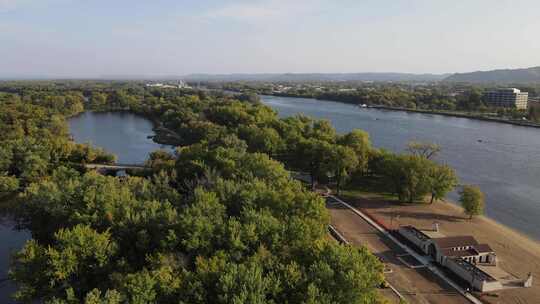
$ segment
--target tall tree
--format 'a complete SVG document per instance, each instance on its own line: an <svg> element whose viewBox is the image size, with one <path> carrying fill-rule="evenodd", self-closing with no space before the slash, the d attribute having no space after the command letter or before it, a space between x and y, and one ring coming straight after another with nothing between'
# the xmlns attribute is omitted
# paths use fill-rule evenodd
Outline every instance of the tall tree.
<svg viewBox="0 0 540 304"><path fill-rule="evenodd" d="M369 157L370 152L372 149L370 140L368 132L359 129L355 129L350 132L344 135L338 139L338 143L345 146L350 147L355 152L358 162L357 169L363 173L367 168Z"/></svg>
<svg viewBox="0 0 540 304"><path fill-rule="evenodd" d="M343 182L350 176L351 172L357 169L359 163L358 158L353 149L351 148L339 145L335 145L333 149L328 163L329 171L334 173L334 177L336 181L336 187L337 193L339 196Z"/></svg>
<svg viewBox="0 0 540 304"><path fill-rule="evenodd" d="M461 191L459 200L466 214L469 215L469 219L471 219L475 216L480 215L484 213L485 200L484 195L478 186L465 185Z"/></svg>
<svg viewBox="0 0 540 304"><path fill-rule="evenodd" d="M430 167L429 174L429 180L430 184L431 194L430 204L432 204L435 200L439 200L445 197L446 194L451 191L456 187L458 183L458 179L454 169L447 165L440 165L434 164Z"/></svg>
<svg viewBox="0 0 540 304"><path fill-rule="evenodd" d="M423 200L426 195L430 192L430 186L429 171L433 163L429 160L423 157L411 155L403 155L385 154L380 162L378 170L380 170L384 181L398 197L399 201L412 203L416 201Z"/></svg>
<svg viewBox="0 0 540 304"><path fill-rule="evenodd" d="M298 146L295 156L295 160L301 167L304 171L309 172L311 179L311 187L314 188L317 181L328 172L328 164L330 160L330 156L332 155L332 145L326 141L315 139L310 139L306 140L302 140Z"/></svg>

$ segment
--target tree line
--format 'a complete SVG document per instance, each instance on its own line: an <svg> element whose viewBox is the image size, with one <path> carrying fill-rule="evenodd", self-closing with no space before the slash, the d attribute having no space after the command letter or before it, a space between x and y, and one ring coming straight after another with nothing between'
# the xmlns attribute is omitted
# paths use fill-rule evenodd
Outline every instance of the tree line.
<svg viewBox="0 0 540 304"><path fill-rule="evenodd" d="M28 229L33 237L14 257L9 276L20 286L14 297L21 302L41 301L48 303L384 303L376 288L383 281L382 264L365 249L339 245L327 237L328 214L322 199L291 178L289 173L278 159L285 143L278 130L291 128L292 123L280 121L273 111L263 106L201 94L176 96L141 95L128 90L112 91L99 89L92 92L78 92L83 109L132 111L160 121L165 126L182 135L183 143L175 155L158 150L150 156L149 162L154 169L151 176L120 179L87 171L79 165L89 161L108 162L113 160L90 146L73 143L69 137L65 118L81 111L80 103L69 111L67 99L46 97L68 95L68 90L26 92L24 97L16 93L2 94L0 129L8 136L2 138L2 153L9 156L3 165L6 176L20 183L2 194L7 196L18 192L13 210L19 228ZM293 120L299 129L291 138L307 132L325 138L328 126L304 118Z"/></svg>
<svg viewBox="0 0 540 304"><path fill-rule="evenodd" d="M360 129L339 135L329 122L301 115L280 119L276 113L253 98L190 90L157 90L130 83L125 85L90 85L62 87L20 87L1 95L0 130L9 136L1 141L2 167L6 181L4 195L18 193L14 210L19 228L30 229L33 238L15 256L10 275L20 286L15 296L20 301L42 300L48 303L378 303L385 303L376 290L383 280L382 264L365 249L339 245L327 238L328 213L322 199L309 190L319 183L334 184L337 191L359 179L376 179L403 202L435 201L442 198L458 184L454 170L433 160L439 151L439 146L423 143L411 143L407 153L395 154L372 147L368 134ZM177 149L174 154L159 150L151 153L146 164L152 168L150 176L119 179L87 171L80 164L87 162L114 162L114 156L86 145L75 144L69 137L66 118L84 110L105 111L128 111L148 117L161 128L157 132L174 132ZM310 188L291 178L290 171L306 172L310 177Z"/></svg>
<svg viewBox="0 0 540 304"><path fill-rule="evenodd" d="M231 83L210 83L209 86L243 93L247 95L251 92L268 95L309 98L334 101L359 105L381 106L393 108L401 108L414 110L471 113L489 116L520 120L524 117L535 122L540 121L539 105L531 103L528 110L520 110L509 108L493 108L483 98L483 92L501 86L496 84L488 85L480 85L440 83L417 84L404 82L400 83L389 83L379 82L369 83L347 82L268 83L252 82L233 82ZM540 86L530 84L526 86L517 84L512 86L520 89L525 92L529 92L530 97L539 96ZM279 85L287 87L287 90L275 90Z"/></svg>

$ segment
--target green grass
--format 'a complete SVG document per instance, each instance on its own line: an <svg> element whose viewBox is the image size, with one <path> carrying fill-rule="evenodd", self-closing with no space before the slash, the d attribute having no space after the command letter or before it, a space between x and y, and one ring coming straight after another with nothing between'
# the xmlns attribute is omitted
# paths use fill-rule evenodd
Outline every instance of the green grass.
<svg viewBox="0 0 540 304"><path fill-rule="evenodd" d="M373 198L382 199L386 200L393 201L397 199L397 197L391 193L388 192L388 187L386 184L382 183L380 179L376 177L363 177L361 178L357 178L353 180L343 187L340 192L340 195L344 197L357 198L361 197L368 198Z"/></svg>
<svg viewBox="0 0 540 304"><path fill-rule="evenodd" d="M369 191L364 189L344 189L340 191L340 196L344 197L345 198L370 198L391 201L395 201L398 199L393 195L388 193L374 192Z"/></svg>
<svg viewBox="0 0 540 304"><path fill-rule="evenodd" d="M396 203L400 203L397 196L387 191L389 187L376 177L362 177L350 182L346 186L342 188L339 195L345 199L356 199L361 198L370 199L383 200ZM426 200L417 201L411 204L428 204L427 197ZM336 192L335 187L330 187L335 194Z"/></svg>

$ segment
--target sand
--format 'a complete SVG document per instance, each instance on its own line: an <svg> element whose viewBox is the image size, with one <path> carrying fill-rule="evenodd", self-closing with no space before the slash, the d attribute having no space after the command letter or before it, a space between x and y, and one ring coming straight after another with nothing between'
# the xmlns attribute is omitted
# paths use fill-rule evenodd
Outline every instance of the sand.
<svg viewBox="0 0 540 304"><path fill-rule="evenodd" d="M434 221L439 223L441 233L447 236L472 235L481 243L488 243L498 256L499 266L505 271L521 279L525 279L529 272L533 274L534 279L532 288L521 288L504 290L495 292L498 297L487 295L482 296L486 303L523 303L540 304L540 243L526 236L491 219L482 216L469 220L460 207L452 203L446 202L437 202L431 205L420 204L416 205L402 204L385 200L373 195L366 195L359 198L343 197L357 207L366 211L389 226L397 227L401 225L413 225L421 229L432 229Z"/></svg>

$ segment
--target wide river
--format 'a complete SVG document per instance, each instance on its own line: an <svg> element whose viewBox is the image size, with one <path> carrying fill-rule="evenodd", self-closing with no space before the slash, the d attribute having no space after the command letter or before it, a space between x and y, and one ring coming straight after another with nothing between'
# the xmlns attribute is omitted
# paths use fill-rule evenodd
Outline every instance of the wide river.
<svg viewBox="0 0 540 304"><path fill-rule="evenodd" d="M301 113L318 118L330 120L339 133L344 133L357 128L369 132L374 146L398 152L403 151L409 141L413 140L433 142L443 146L438 161L446 163L456 169L462 184L474 184L479 186L486 195L486 214L497 221L540 240L540 154L540 129L498 123L436 115L362 108L348 104L310 99L267 96L262 96L263 102L277 111L281 117L292 116ZM458 201L456 192L449 194L451 200Z"/></svg>

